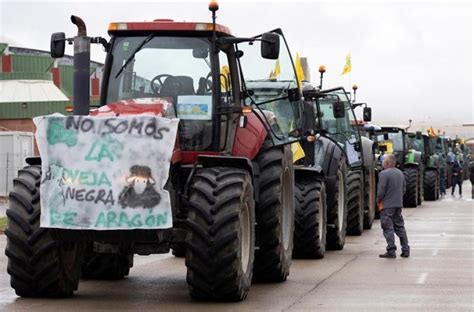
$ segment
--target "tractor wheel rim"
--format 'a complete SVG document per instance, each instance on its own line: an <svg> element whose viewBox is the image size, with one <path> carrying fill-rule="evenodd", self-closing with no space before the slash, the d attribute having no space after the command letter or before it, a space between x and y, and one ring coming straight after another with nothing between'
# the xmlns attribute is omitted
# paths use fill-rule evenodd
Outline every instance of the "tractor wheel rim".
<svg viewBox="0 0 474 312"><path fill-rule="evenodd" d="M292 224L290 223L292 218L291 217L292 212L291 210L292 204L291 201L295 200L289 195L291 195L290 191L292 187L292 183L290 172L288 168L285 169L283 177L284 180L282 184L283 188L284 188L282 194L283 198L282 203L283 205L282 210L282 220L283 242L285 250L288 250L290 244L290 240Z"/></svg>
<svg viewBox="0 0 474 312"><path fill-rule="evenodd" d="M343 176L341 171L339 171L338 174L338 231L342 231L344 215L344 185Z"/></svg>
<svg viewBox="0 0 474 312"><path fill-rule="evenodd" d="M318 225L319 229L318 227L319 240L322 241L323 232L324 218L323 202L322 198L322 194L321 193L318 202L319 208Z"/></svg>
<svg viewBox="0 0 474 312"><path fill-rule="evenodd" d="M246 201L243 206L241 217L240 227L241 235L240 245L241 253L241 266L243 273L247 272L249 264L250 255L251 241L251 227L252 225L250 219L249 205Z"/></svg>

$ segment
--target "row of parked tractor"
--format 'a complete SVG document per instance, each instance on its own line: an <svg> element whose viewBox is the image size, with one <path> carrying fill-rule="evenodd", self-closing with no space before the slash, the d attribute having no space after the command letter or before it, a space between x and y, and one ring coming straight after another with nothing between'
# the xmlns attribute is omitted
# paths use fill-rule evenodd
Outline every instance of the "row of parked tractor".
<svg viewBox="0 0 474 312"><path fill-rule="evenodd" d="M139 202L145 190L159 191L172 212L172 228L141 229L142 224L126 222L134 228L88 228L87 215L82 228L76 224L45 226L44 214L51 194L40 194L40 187L54 174L46 162L50 157L46 154L27 159L28 166L19 171L10 195L6 249L11 285L20 297L67 297L77 290L80 278L97 279L121 279L129 274L134 254L144 255L173 252L176 257L186 257L187 279L191 296L198 300L221 301L237 301L245 299L253 282L284 282L289 275L292 258L323 258L327 249L340 250L344 248L346 235L358 235L371 228L376 217L376 184L384 152L394 154L407 179L405 206L418 206L422 200L437 200L443 187L449 187L448 139L407 132L404 128L370 126L372 112L366 103L355 103L355 87L353 96L342 87L323 89L324 68L320 67L321 82L317 87L300 80L281 28L252 37L234 37L226 27L215 24L217 3L211 1L212 23L178 22L162 19L149 22L111 23L109 29L110 40L88 36L83 20L73 15L71 19L78 28L77 36L67 39L64 33L54 33L51 39L51 55L55 58L64 56L65 42L74 43L74 116L89 114L89 82L90 44L101 44L107 53L102 82L100 107L82 119L107 118L111 124L120 124L122 118L143 114L180 119L165 189L155 190L156 173L151 172L153 157L139 167L144 175L118 182ZM99 201L81 202L81 212L118 209L122 217L128 210L113 206L117 199L113 197L106 206ZM77 213L74 201L63 196L62 204L71 216ZM64 120L56 116L55 125L69 134L72 130ZM57 176L57 189L72 181ZM55 157L56 165L70 157L65 153ZM355 111L362 107L363 122L358 122ZM48 135L61 136L61 131L49 131ZM275 68L272 77L266 79L270 68ZM95 186L82 183L91 193ZM151 209L137 205L130 210ZM54 144L66 144L55 137ZM135 136L128 143L141 139Z"/></svg>

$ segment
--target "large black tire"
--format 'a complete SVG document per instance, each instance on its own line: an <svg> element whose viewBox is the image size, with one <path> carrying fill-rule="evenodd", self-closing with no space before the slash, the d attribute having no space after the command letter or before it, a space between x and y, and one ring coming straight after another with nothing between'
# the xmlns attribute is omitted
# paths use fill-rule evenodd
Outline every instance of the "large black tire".
<svg viewBox="0 0 474 312"><path fill-rule="evenodd" d="M427 170L425 171L424 184L424 199L429 201L433 201L437 199L437 194L439 193L438 184L439 186L438 179L438 173L436 169L430 169L432 170Z"/></svg>
<svg viewBox="0 0 474 312"><path fill-rule="evenodd" d="M255 253L255 263L254 276L255 280L263 282L281 282L286 280L289 273L292 258L294 226L294 171L292 161L292 154L289 146L283 147L273 147L262 150L259 154L256 159L260 169L259 190L259 201L257 204L256 213L258 245L259 247Z"/></svg>
<svg viewBox="0 0 474 312"><path fill-rule="evenodd" d="M48 228L40 228L40 196L39 191L41 176L41 166L28 166L18 172L18 177L14 181L13 190L10 194L10 205L7 214L8 224L5 233L7 240L5 252L8 258L8 265L7 270L11 278L11 285L18 296L27 297L66 297L71 296L78 286L83 250L82 244L60 242L53 239Z"/></svg>
<svg viewBox="0 0 474 312"><path fill-rule="evenodd" d="M330 250L342 250L345 243L347 224L348 209L347 182L347 166L344 158L340 158L334 183L334 186L332 194L327 193L327 241L326 248Z"/></svg>
<svg viewBox="0 0 474 312"><path fill-rule="evenodd" d="M191 296L197 300L226 301L239 301L245 299L251 285L253 271L255 236L255 204L251 177L247 171L240 169L221 167L200 169L195 175L191 186L188 219L188 226L186 255L187 279Z"/></svg>
<svg viewBox="0 0 474 312"><path fill-rule="evenodd" d="M364 217L364 229L371 229L375 218L377 208L376 207L376 186L375 169L372 167L368 167L366 174L365 184Z"/></svg>
<svg viewBox="0 0 474 312"><path fill-rule="evenodd" d="M350 171L347 178L348 184L348 207L347 230L347 235L360 235L363 233L364 225L364 209L363 200L362 179L360 171Z"/></svg>
<svg viewBox="0 0 474 312"><path fill-rule="evenodd" d="M92 250L92 243L87 245L82 268L82 277L86 279L109 280L116 280L123 279L124 277L129 275L129 271L133 264L133 254L111 253L97 253Z"/></svg>
<svg viewBox="0 0 474 312"><path fill-rule="evenodd" d="M417 201L417 205L421 205L424 197L424 182L423 175L421 170L419 170L418 174L417 189L418 187Z"/></svg>
<svg viewBox="0 0 474 312"><path fill-rule="evenodd" d="M406 190L404 195L403 200L404 207L411 207L413 208L417 206L418 190L418 169L415 167L408 167L403 170L404 176L405 176Z"/></svg>
<svg viewBox="0 0 474 312"><path fill-rule="evenodd" d="M324 257L326 246L327 219L326 200L326 191L325 182L321 179L308 179L306 178L296 182L295 189L295 228L294 237L293 258L320 259Z"/></svg>

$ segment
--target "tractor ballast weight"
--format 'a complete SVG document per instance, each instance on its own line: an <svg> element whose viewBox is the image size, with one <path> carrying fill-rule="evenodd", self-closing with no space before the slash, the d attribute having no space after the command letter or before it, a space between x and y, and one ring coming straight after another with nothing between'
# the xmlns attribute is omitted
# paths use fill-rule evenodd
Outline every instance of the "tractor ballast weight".
<svg viewBox="0 0 474 312"><path fill-rule="evenodd" d="M301 104L293 60L282 31L278 29L250 38L235 38L226 27L215 24L216 2L210 2L213 23L176 22L169 20L156 20L152 22L111 23L109 27L110 40L86 37L85 26L78 17L72 17L78 27L80 40L66 38L62 33L53 35L51 43L52 56L63 56L65 41L100 43L105 47L107 54L101 90L100 108L89 111L83 84L90 83L84 79L85 57L77 66L74 87L84 99L76 103L75 113L85 120L102 117L112 121L117 117L143 114L180 119L165 189L169 192L173 226L165 229L132 229L98 230L62 228L42 228L38 220L42 210L39 200L39 187L42 181L41 158L28 159L30 165L22 170L10 195L9 220L6 231L8 264L12 287L20 297L69 297L76 290L81 272L87 278L120 279L127 275L133 263L133 254L167 253L172 247L177 256L186 256L187 280L191 296L197 300L238 301L246 298L252 279L279 282L286 280L291 265L294 222L293 165L289 143L299 140L295 130L299 128ZM253 97L242 78L247 75L259 77L271 66L278 57L281 63L285 62L285 81L293 80L284 91L285 96L271 97L262 102ZM32 254L38 257L47 256L48 262L29 261ZM54 282L42 287L45 281L54 278ZM189 104L190 99L196 101L207 104ZM82 48L74 46L75 51L83 52Z"/></svg>

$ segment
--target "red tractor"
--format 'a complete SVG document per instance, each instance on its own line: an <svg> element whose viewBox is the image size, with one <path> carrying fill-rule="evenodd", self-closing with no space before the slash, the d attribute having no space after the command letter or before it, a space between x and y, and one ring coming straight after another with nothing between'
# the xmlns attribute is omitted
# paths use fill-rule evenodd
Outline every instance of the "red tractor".
<svg viewBox="0 0 474 312"><path fill-rule="evenodd" d="M70 297L78 287L79 278L104 279L120 279L128 275L135 254L146 255L173 251L175 255L185 257L190 295L197 300L236 301L246 299L252 280L272 282L286 281L292 259L294 219L294 173L290 143L299 140L300 96L293 63L283 32L279 29L248 38L233 37L228 28L215 23L216 2L210 2L213 23L163 21L111 23L109 27L110 40L87 37L84 21L72 15L72 22L78 26L79 32L75 38L66 38L64 33L54 33L51 42L51 57L64 56L65 42L75 42L74 116L81 115L83 121L101 117L113 122L116 117L145 114L180 119L167 182L164 187L170 194L173 227L165 229L143 229L138 225L132 229L95 230L68 226L42 227L40 220L43 209L40 199L40 187L45 179L44 157L26 159L28 166L18 172L10 198L10 206L7 212L8 219L6 252L11 285L20 297ZM101 89L100 108L91 110L89 106L89 48L91 43L103 44L107 54ZM246 87L246 80L266 78L278 60L281 70L278 79L287 82L283 93L258 101ZM198 98L207 103L200 118L194 118L180 103ZM58 124L68 131L72 129L65 116ZM130 171L148 174L143 168L137 167Z"/></svg>

